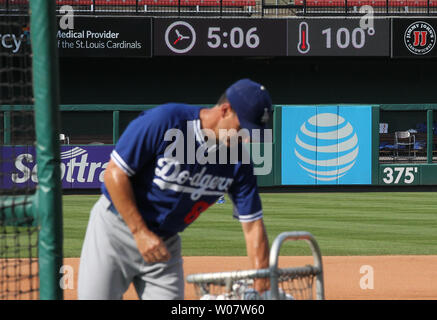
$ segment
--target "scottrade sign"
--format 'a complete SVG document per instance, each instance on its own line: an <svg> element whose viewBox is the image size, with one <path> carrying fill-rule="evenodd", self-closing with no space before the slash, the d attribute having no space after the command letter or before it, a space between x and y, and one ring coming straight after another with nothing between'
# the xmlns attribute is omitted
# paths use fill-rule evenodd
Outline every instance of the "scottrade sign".
<svg viewBox="0 0 437 320"><path fill-rule="evenodd" d="M302 185L371 184L371 106L287 106L282 108L282 185Z"/></svg>
<svg viewBox="0 0 437 320"><path fill-rule="evenodd" d="M61 146L61 169L62 187L65 189L77 189L100 188L103 178L104 171L110 159L110 154L114 147L110 146ZM0 180L0 189L24 188L34 186L38 183L37 174L37 170L36 152L34 147L16 147L2 146L0 150L3 160L0 166L0 170L4 173Z"/></svg>

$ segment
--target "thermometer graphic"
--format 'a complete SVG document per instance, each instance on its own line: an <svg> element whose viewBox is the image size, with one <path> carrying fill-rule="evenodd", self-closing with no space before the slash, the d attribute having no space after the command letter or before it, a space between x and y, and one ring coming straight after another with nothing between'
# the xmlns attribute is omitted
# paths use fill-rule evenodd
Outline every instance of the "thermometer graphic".
<svg viewBox="0 0 437 320"><path fill-rule="evenodd" d="M299 26L299 42L297 46L299 52L303 54L307 54L310 49L310 46L308 38L308 24L305 22L301 22Z"/></svg>

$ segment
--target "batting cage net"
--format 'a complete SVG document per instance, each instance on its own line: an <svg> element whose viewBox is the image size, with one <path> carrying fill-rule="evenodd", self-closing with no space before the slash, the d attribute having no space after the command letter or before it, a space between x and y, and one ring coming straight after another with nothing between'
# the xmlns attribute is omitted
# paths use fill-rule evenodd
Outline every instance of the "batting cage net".
<svg viewBox="0 0 437 320"><path fill-rule="evenodd" d="M38 271L38 229L29 209L35 190L35 184L32 179L32 173L28 168L35 160L34 148L35 134L33 103L32 68L32 51L30 43L29 26L30 22L29 15L14 16L10 15L0 16L0 34L2 38L0 49L0 105L1 109L0 154L0 299L37 299L39 290Z"/></svg>
<svg viewBox="0 0 437 320"><path fill-rule="evenodd" d="M323 274L321 255L317 242L311 234L307 232L286 232L279 235L274 242L270 254L270 266L268 269L252 270L245 270L225 272L193 274L187 276L187 282L193 284L198 298L202 300L303 300L324 299ZM308 242L311 248L314 259L314 265L308 265L300 267L286 268L278 268L278 264L279 250L283 242L289 240L304 240ZM257 292L254 288L254 282L267 279L270 283L270 289L262 293Z"/></svg>

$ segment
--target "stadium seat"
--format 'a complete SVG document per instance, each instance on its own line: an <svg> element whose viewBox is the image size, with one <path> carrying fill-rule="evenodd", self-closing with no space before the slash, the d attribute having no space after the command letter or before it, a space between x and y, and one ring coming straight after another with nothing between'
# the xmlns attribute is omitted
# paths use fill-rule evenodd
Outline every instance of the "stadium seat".
<svg viewBox="0 0 437 320"><path fill-rule="evenodd" d="M140 6L150 5L163 6L177 6L179 2L184 6L220 6L220 0L137 0L56 0L57 5L72 5L91 6L94 4L100 6L108 5L109 6L134 6L138 4ZM375 7L386 7L387 3L386 0L308 0L294 0L295 5L302 6L306 3L307 7L344 7L347 2L347 7L360 7L365 5L369 5ZM427 7L429 2L429 7L437 7L437 0L388 0L389 7ZM229 7L256 6L256 0L222 0L222 6ZM29 0L9 0L9 5L15 5L28 4ZM0 0L0 4L6 4L7 0Z"/></svg>
<svg viewBox="0 0 437 320"><path fill-rule="evenodd" d="M394 8L407 6L408 7L428 7L428 0L388 0L388 4L386 0L345 0L341 1L335 0L306 0L306 5L309 7L343 7L347 4L348 7L360 7L365 5L369 5L373 7L386 7L387 5ZM429 0L430 7L437 7L437 0ZM295 0L295 4L303 6L305 4L305 0Z"/></svg>
<svg viewBox="0 0 437 320"><path fill-rule="evenodd" d="M395 134L395 139L394 144L396 155L397 157L399 154L399 149L403 147L408 147L408 156L410 156L412 150L415 158L416 157L416 153L415 144L416 144L415 135L410 133L409 131L396 131Z"/></svg>
<svg viewBox="0 0 437 320"><path fill-rule="evenodd" d="M426 0L406 0L406 6L411 7L427 7L428 3L428 1Z"/></svg>
<svg viewBox="0 0 437 320"><path fill-rule="evenodd" d="M162 6L173 6L178 5L178 1L180 0L139 0L139 5L143 6L147 5L147 6L151 5Z"/></svg>
<svg viewBox="0 0 437 320"><path fill-rule="evenodd" d="M221 5L225 7L255 7L258 0L222 0L222 4L219 0L55 0L59 6L65 5L90 6L94 5L101 6L149 6L177 6L179 3L183 6L208 6L213 7ZM346 5L349 7L360 7L365 5L369 5L373 7L386 7L387 5L392 8L403 7L417 7L426 8L428 5L433 8L437 7L437 0L387 0L372 0L295 0L294 3L299 6L307 5L307 7L343 7ZM15 6L28 4L29 0L9 0L9 4ZM0 0L0 4L6 4L7 0Z"/></svg>
<svg viewBox="0 0 437 320"><path fill-rule="evenodd" d="M90 6L93 4L92 0L57 0L57 4L60 5L81 5L86 6L84 5Z"/></svg>
<svg viewBox="0 0 437 320"><path fill-rule="evenodd" d="M134 6L138 3L137 2L136 0L96 0L93 2L97 5L112 5L110 6L119 5L125 5Z"/></svg>
<svg viewBox="0 0 437 320"><path fill-rule="evenodd" d="M29 0L9 0L9 5L17 6L20 5L27 5L29 2ZM4 1L5 4L8 1Z"/></svg>
<svg viewBox="0 0 437 320"><path fill-rule="evenodd" d="M171 6L178 5L179 1L182 6L220 6L220 0L139 0L139 5L145 6L143 5L167 6ZM236 6L240 7L245 6L256 6L256 0L222 0L222 6L228 7L232 7Z"/></svg>

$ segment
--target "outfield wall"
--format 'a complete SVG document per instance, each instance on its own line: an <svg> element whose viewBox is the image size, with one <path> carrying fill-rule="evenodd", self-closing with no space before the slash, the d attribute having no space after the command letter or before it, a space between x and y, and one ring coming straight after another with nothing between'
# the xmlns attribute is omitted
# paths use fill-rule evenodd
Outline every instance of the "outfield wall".
<svg viewBox="0 0 437 320"><path fill-rule="evenodd" d="M374 105L370 106L354 105L348 106L284 106L280 107L281 128L277 127L275 131L276 137L280 139L281 150L274 155L282 160L279 166L280 172L275 173L281 176L280 185L386 185L432 185L437 183L437 165L434 158L436 143L433 132L434 112L436 105ZM380 131L381 114L392 113L391 119L398 120L399 115L406 112L417 114L421 113L428 128L425 134L420 134L411 129L414 136L421 137L408 155L406 149L397 151L392 142L391 148L386 147L383 141L389 135L393 136L394 132L400 129L395 127L385 134ZM405 123L401 129L406 130L412 126Z"/></svg>
<svg viewBox="0 0 437 320"><path fill-rule="evenodd" d="M365 186L422 185L433 185L437 183L437 164L433 158L436 142L432 129L437 105L275 105L273 118L270 124L273 130L271 166L263 162L255 164L256 167L271 168L270 174L258 176L259 185L263 187L288 186L349 185ZM99 187L112 149L129 122L143 110L155 106L123 105L61 105L62 114L77 123L63 123L62 130L66 135L62 146L61 162L63 189L94 189ZM402 112L421 114L429 128L422 138L425 139L416 157L403 158L394 156L395 150L385 151L381 148L383 134L380 133L381 113L387 120L387 114L391 113L395 121ZM13 155L9 145L19 145L19 133L9 132L13 125L13 114L8 106L0 106L3 133L1 151L2 157L14 160L3 164L2 172L12 172L9 176L3 175L0 184L8 189L15 184L34 184L36 180L35 152L33 147L16 148ZM102 126L94 115L104 115L108 121ZM96 124L92 126L83 125L91 119ZM262 144L260 150L266 162L264 148Z"/></svg>

